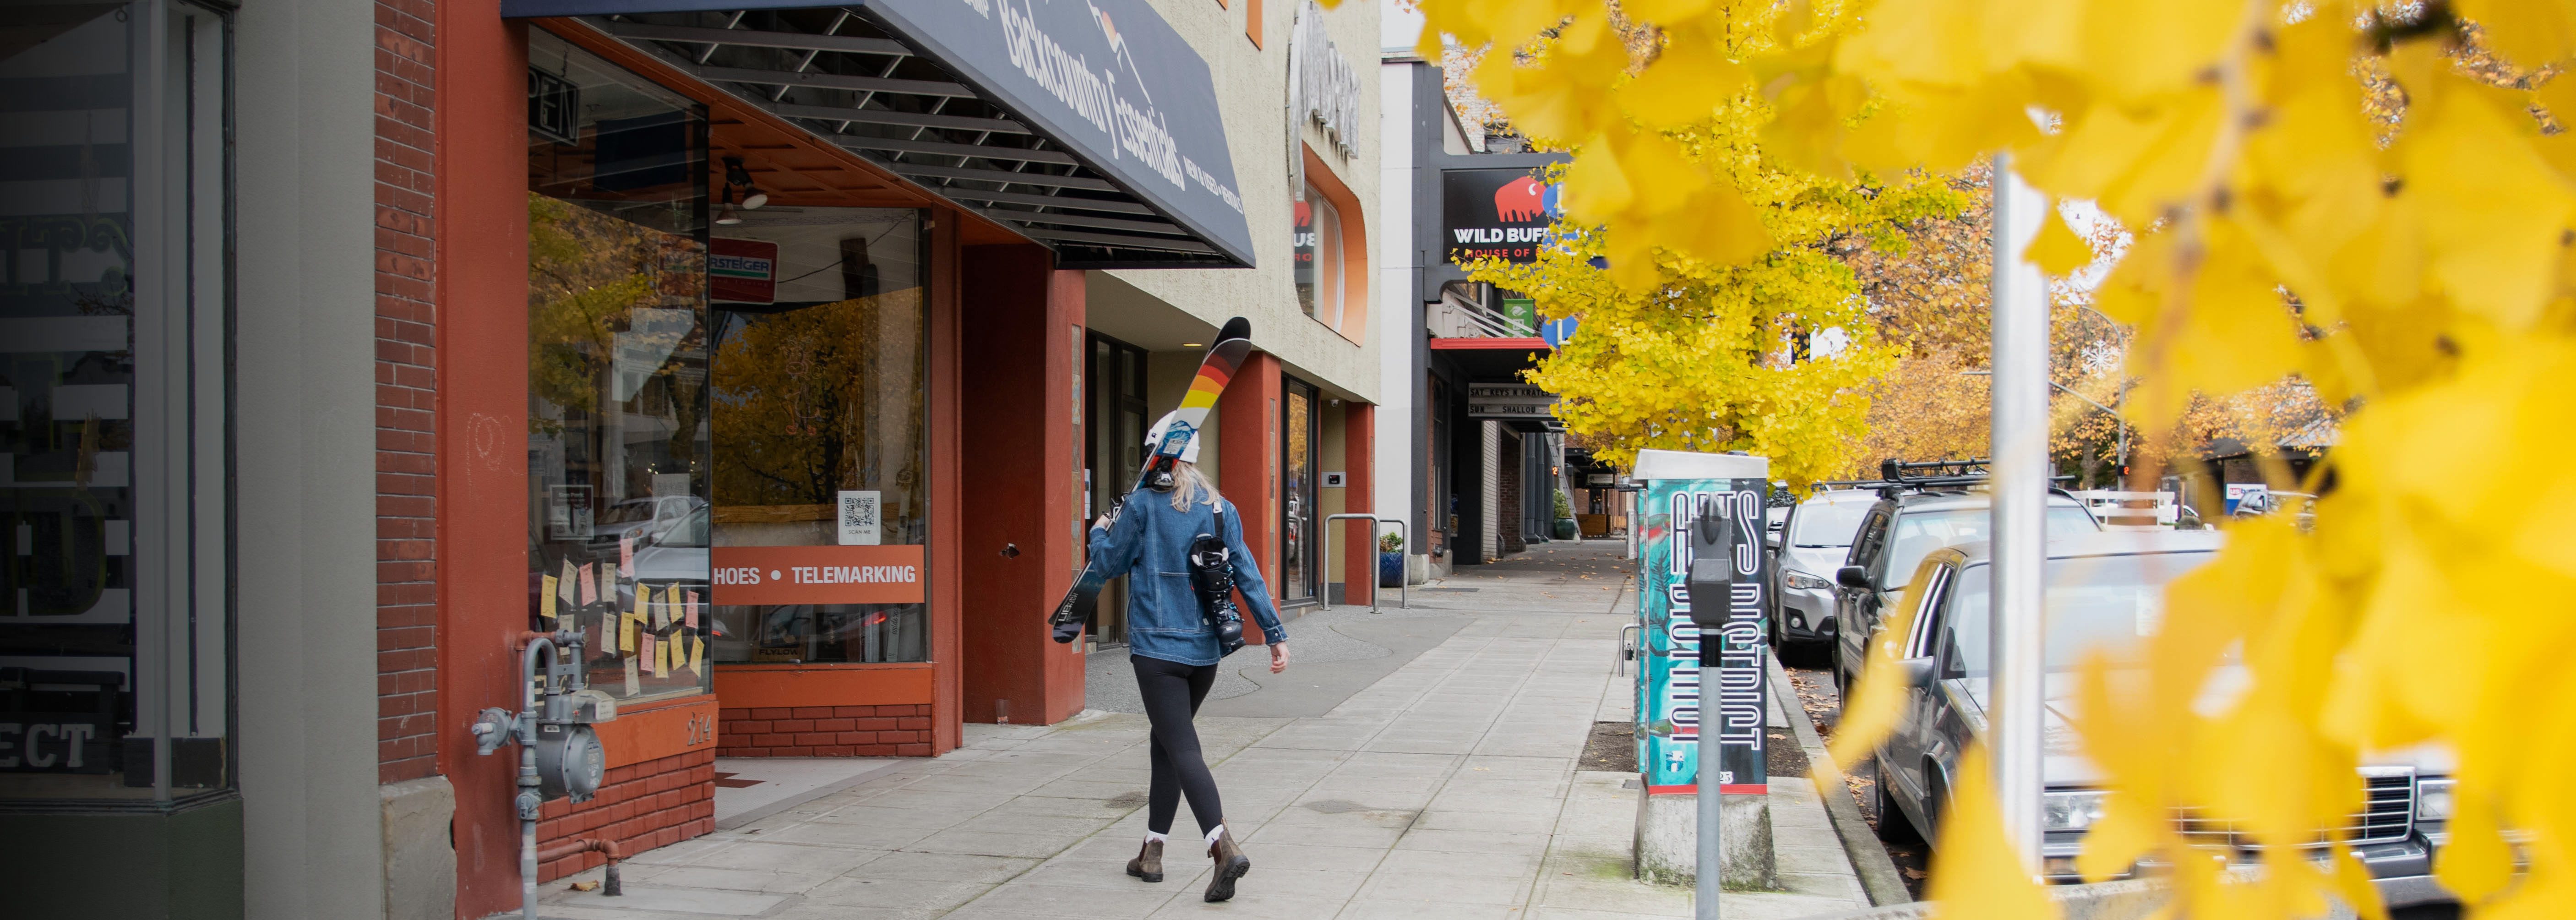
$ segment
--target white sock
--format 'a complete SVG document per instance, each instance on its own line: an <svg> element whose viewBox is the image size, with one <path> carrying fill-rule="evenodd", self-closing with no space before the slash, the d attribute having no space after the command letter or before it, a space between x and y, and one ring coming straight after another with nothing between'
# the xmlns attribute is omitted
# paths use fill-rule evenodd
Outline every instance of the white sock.
<svg viewBox="0 0 2576 920"><path fill-rule="evenodd" d="M1220 836L1224 834L1224 826L1221 824L1216 827L1207 833L1206 838L1209 845L1213 846L1217 841Z"/></svg>
<svg viewBox="0 0 2576 920"><path fill-rule="evenodd" d="M1146 843L1167 842L1167 834L1154 832L1148 830L1145 835Z"/></svg>

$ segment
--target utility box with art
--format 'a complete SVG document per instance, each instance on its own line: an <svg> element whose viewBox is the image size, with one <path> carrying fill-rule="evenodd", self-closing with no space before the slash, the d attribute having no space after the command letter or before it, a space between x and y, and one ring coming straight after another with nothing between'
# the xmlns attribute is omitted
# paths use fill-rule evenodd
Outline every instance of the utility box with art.
<svg viewBox="0 0 2576 920"><path fill-rule="evenodd" d="M1641 880L1686 885L1697 879L1698 773L1705 757L1719 774L1723 800L1723 884L1729 888L1776 888L1765 766L1765 610L1764 499L1768 485L1768 459L1746 455L1640 450L1632 477L1642 488L1637 624L1642 633L1635 689L1640 796L1635 855Z"/></svg>

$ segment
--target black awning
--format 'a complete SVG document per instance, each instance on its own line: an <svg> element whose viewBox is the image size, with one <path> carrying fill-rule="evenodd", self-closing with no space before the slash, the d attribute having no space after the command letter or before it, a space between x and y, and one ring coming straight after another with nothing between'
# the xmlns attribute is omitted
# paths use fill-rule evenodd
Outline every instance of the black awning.
<svg viewBox="0 0 2576 920"><path fill-rule="evenodd" d="M576 16L625 42L956 203L1053 247L1066 267L1252 266L1253 248L1210 71L1204 60L1142 0L1088 0L1084 4L1022 0L878 0L743 10L713 9L722 0L503 0L504 17Z"/></svg>

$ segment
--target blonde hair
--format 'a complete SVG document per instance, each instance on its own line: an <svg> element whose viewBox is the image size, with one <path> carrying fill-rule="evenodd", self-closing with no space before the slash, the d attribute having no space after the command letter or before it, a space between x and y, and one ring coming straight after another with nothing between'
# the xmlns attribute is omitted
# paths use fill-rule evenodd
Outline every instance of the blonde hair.
<svg viewBox="0 0 2576 920"><path fill-rule="evenodd" d="M1190 504L1202 489L1206 494L1204 503L1213 506L1217 504L1220 496L1216 488L1198 469L1194 463L1176 461L1173 470L1174 485L1172 490L1171 505L1176 511L1187 511Z"/></svg>

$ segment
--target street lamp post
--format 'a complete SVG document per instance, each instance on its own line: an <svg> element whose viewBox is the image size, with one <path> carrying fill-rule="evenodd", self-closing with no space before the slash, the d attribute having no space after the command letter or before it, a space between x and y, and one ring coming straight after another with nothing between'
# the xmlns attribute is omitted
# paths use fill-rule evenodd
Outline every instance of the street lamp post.
<svg viewBox="0 0 2576 920"><path fill-rule="evenodd" d="M2044 589L2050 311L2046 277L2021 256L2045 219L2047 200L2013 173L2008 155L1996 154L1993 166L1991 413L1992 427L1992 588L1990 596L1991 714L1988 740L2003 827L2008 841L2034 876L2041 867L2044 736Z"/></svg>

